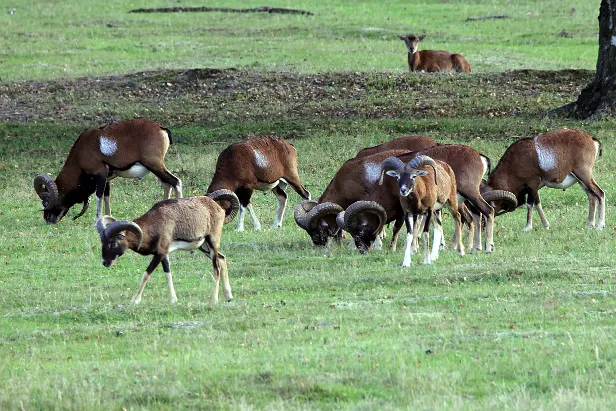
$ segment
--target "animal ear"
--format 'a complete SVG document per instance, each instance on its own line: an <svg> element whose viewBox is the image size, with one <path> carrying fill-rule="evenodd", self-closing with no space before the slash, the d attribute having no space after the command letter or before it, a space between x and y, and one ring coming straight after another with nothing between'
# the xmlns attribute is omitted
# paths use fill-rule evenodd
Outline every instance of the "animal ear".
<svg viewBox="0 0 616 411"><path fill-rule="evenodd" d="M424 170L420 170L417 172L417 176L425 176L429 174L429 172Z"/></svg>
<svg viewBox="0 0 616 411"><path fill-rule="evenodd" d="M398 177L398 173L394 170L389 170L387 172L386 170L386 174L389 176L398 178L396 177Z"/></svg>
<svg viewBox="0 0 616 411"><path fill-rule="evenodd" d="M329 226L329 225L323 218L320 222L320 226L323 228L328 228Z"/></svg>
<svg viewBox="0 0 616 411"><path fill-rule="evenodd" d="M406 36L402 35L397 35L398 38L402 40L406 40Z"/></svg>
<svg viewBox="0 0 616 411"><path fill-rule="evenodd" d="M419 41L423 40L426 36L427 35L422 35L418 36Z"/></svg>

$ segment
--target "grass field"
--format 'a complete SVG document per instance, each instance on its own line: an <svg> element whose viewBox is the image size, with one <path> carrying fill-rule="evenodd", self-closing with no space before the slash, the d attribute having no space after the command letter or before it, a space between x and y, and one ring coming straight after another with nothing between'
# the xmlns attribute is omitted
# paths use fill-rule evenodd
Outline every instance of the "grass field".
<svg viewBox="0 0 616 411"><path fill-rule="evenodd" d="M202 13L128 15L127 10L142 7L171 7L179 3L113 2L19 2L13 15L0 9L0 255L0 409L613 409L616 381L614 248L616 240L612 201L616 190L616 145L613 118L594 123L544 117L548 110L572 101L592 77L596 57L598 4L554 1L451 1L399 2L278 2L267 5L312 10L315 16ZM203 194L211 178L218 153L229 144L257 134L276 134L291 140L299 152L300 177L313 195L318 196L343 162L360 149L405 134L425 134L439 141L465 143L490 156L495 163L514 138L564 127L583 129L602 140L605 152L595 166L596 179L607 195L607 225L605 231L586 230L587 201L582 189L542 190L542 204L552 227L523 233L524 210L498 217L494 253L459 256L446 249L435 264L401 268L402 251L375 251L362 256L345 245L318 249L294 222L289 208L282 229L254 232L248 218L245 233L234 232L236 221L225 227L222 250L227 256L235 301L211 307L211 264L203 255L178 252L170 256L179 303L171 307L162 270L158 269L146 288L141 304L133 308L129 302L150 259L129 252L112 268L102 267L93 209L74 222L75 209L57 225L45 226L31 181L39 172L58 173L73 142L84 128L135 116L160 121L173 130L176 143L168 151L166 165L183 180L185 195ZM403 44L394 35L414 28L429 35L425 46L461 50L476 70L469 76L407 74ZM115 217L135 219L163 196L159 185L151 174L142 181L114 180L111 208ZM252 200L264 228L274 222L275 197L256 194ZM506 13L511 19L465 22L465 18ZM207 6L252 7L264 4L216 2ZM291 191L290 208L301 200ZM558 37L563 28L574 37Z"/></svg>

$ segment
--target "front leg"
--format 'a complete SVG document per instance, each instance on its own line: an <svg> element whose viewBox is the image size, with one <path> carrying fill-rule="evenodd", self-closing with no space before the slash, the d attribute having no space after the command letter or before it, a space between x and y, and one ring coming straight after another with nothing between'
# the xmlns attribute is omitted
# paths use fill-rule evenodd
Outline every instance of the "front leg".
<svg viewBox="0 0 616 411"><path fill-rule="evenodd" d="M407 231L403 261L402 263L402 267L409 267L411 264L411 257L414 251L413 246L414 239L414 235L415 217L410 213L405 213L405 220Z"/></svg>
<svg viewBox="0 0 616 411"><path fill-rule="evenodd" d="M104 193L104 200L105 214L107 215L111 215L110 206L110 181L106 181L106 183Z"/></svg>
<svg viewBox="0 0 616 411"><path fill-rule="evenodd" d="M93 176L96 188L96 200L97 202L96 217L97 221L102 215L102 205L103 197L106 191L106 186L107 180L105 176L99 174Z"/></svg>
<svg viewBox="0 0 616 411"><path fill-rule="evenodd" d="M132 299L132 305L136 305L140 303L145 286L147 282L150 278L152 273L164 257L160 254L156 254L153 258L142 277L141 283L137 292Z"/></svg>
<svg viewBox="0 0 616 411"><path fill-rule="evenodd" d="M422 235L424 246L424 257L423 264L431 264L431 256L429 250L429 228L431 221L432 215L432 211L428 210L425 214L424 221L424 225ZM439 243L440 246L440 240Z"/></svg>
<svg viewBox="0 0 616 411"><path fill-rule="evenodd" d="M170 267L169 263L168 256L165 256L162 260L162 264L163 268L166 278L169 290L170 296L170 303L173 304L177 303L177 298L172 278L172 275L170 271Z"/></svg>

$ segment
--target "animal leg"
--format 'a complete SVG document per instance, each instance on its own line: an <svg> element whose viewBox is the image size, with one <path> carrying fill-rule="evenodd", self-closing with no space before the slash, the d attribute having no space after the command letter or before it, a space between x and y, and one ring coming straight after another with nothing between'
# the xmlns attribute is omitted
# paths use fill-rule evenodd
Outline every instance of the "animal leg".
<svg viewBox="0 0 616 411"><path fill-rule="evenodd" d="M94 177L96 188L96 197L97 203L96 216L96 220L102 216L101 212L102 210L102 204L103 198L106 188L106 178L101 175L95 175Z"/></svg>
<svg viewBox="0 0 616 411"><path fill-rule="evenodd" d="M537 191L535 198L535 202L534 206L538 213L544 229L549 229L549 223L546 218L541 205L539 196Z"/></svg>
<svg viewBox="0 0 616 411"><path fill-rule="evenodd" d="M585 172L582 170L575 174L574 175L586 193L589 201L589 212L587 224L587 228L593 228L595 225L595 215L598 203L597 229L602 230L605 225L605 193L597 184L592 176L592 172Z"/></svg>
<svg viewBox="0 0 616 411"><path fill-rule="evenodd" d="M158 178L163 186L164 194L164 198L166 199L170 198L170 187L174 188L176 198L182 198L182 183L180 179L171 173L165 168L163 164L157 161L155 162L144 161L143 165Z"/></svg>
<svg viewBox="0 0 616 411"><path fill-rule="evenodd" d="M409 213L405 213L405 221L407 229L407 232L405 244L404 255L402 265L402 267L409 267L411 264L411 256L414 252L413 248L414 234L413 229L414 231L414 225L413 216Z"/></svg>
<svg viewBox="0 0 616 411"><path fill-rule="evenodd" d="M419 238L420 234L424 228L425 224L425 219L424 215L418 215L415 220L414 225L414 234L412 245L413 249L413 253L414 252L418 251L419 245Z"/></svg>
<svg viewBox="0 0 616 411"><path fill-rule="evenodd" d="M431 264L431 256L429 250L429 228L431 221L432 215L432 211L428 210L425 215L424 220L424 225L422 233L422 239L424 246L424 257L423 264Z"/></svg>
<svg viewBox="0 0 616 411"><path fill-rule="evenodd" d="M218 252L218 246L214 244L211 237L207 236L204 243L200 249L203 252L211 259L213 268L214 288L211 301L214 305L218 303L218 299L220 279L222 278L223 282L223 292L226 299L230 302L233 298L228 276L228 271L226 263L226 259L223 254Z"/></svg>
<svg viewBox="0 0 616 411"><path fill-rule="evenodd" d="M221 268L222 277L223 281L223 293L228 303L233 300L233 298L228 273L228 269L225 256L221 253L218 253L219 260L219 264Z"/></svg>
<svg viewBox="0 0 616 411"><path fill-rule="evenodd" d="M532 229L532 213L533 205L528 203L526 203L527 211L527 221L526 226L522 228L523 233L524 232L531 231Z"/></svg>
<svg viewBox="0 0 616 411"><path fill-rule="evenodd" d="M404 222L404 218L399 216L395 220L392 234L392 238L390 243L390 247L391 251L396 251L397 241L399 234L401 228Z"/></svg>
<svg viewBox="0 0 616 411"><path fill-rule="evenodd" d="M105 186L104 195L104 199L105 215L111 215L110 206L110 184L108 181Z"/></svg>
<svg viewBox="0 0 616 411"><path fill-rule="evenodd" d="M253 223L254 229L258 231L261 230L261 224L258 219L254 211L251 203L249 203L247 207L249 213Z"/></svg>
<svg viewBox="0 0 616 411"><path fill-rule="evenodd" d="M163 270L165 274L170 295L170 303L173 304L177 303L177 298L173 282L172 275L170 271L169 261L167 256L165 256L165 257L162 261Z"/></svg>
<svg viewBox="0 0 616 411"><path fill-rule="evenodd" d="M278 186L271 190L275 194L278 201L278 206L274 223L273 223L272 227L277 228L282 226L283 218L285 212L287 200L287 195L283 188L279 186L282 182ZM285 185L286 188L286 182Z"/></svg>
<svg viewBox="0 0 616 411"><path fill-rule="evenodd" d="M439 251L442 238L443 234L442 229L442 222L440 214L435 214L433 226L433 236L432 249L430 257L430 262L437 260L439 256Z"/></svg>
<svg viewBox="0 0 616 411"><path fill-rule="evenodd" d="M141 283L138 289L136 294L132 297L132 304L137 305L141 300L144 289L147 282L150 278L152 273L164 257L160 254L156 254L153 258L142 277Z"/></svg>

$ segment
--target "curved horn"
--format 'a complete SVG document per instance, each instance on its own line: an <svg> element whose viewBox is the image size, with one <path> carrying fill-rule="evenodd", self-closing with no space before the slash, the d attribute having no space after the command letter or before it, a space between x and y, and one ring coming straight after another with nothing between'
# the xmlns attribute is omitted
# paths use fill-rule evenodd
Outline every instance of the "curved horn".
<svg viewBox="0 0 616 411"><path fill-rule="evenodd" d="M345 211L341 211L343 212L338 213L336 217L336 222L337 224L342 230L347 231L348 231L346 226L345 217Z"/></svg>
<svg viewBox="0 0 616 411"><path fill-rule="evenodd" d="M398 158L394 156L385 159L381 165L381 170L379 182L379 186L383 184L383 176L386 171L391 170L396 170L404 166L404 162Z"/></svg>
<svg viewBox="0 0 616 411"><path fill-rule="evenodd" d="M298 226L307 231L307 221L306 217L307 213L315 207L318 203L314 200L304 200L294 208L294 218Z"/></svg>
<svg viewBox="0 0 616 411"><path fill-rule="evenodd" d="M377 216L379 220L379 225L375 232L378 233L381 231L387 220L387 215L385 209L378 203L374 201L357 201L349 206L344 213L344 223L346 227L351 228L356 227L358 218L360 213L371 213Z"/></svg>
<svg viewBox="0 0 616 411"><path fill-rule="evenodd" d="M512 211L517 208L518 203L516 196L512 193L508 191L502 190L494 190L483 193L482 196L486 202L501 201L503 205L503 209L507 211L504 212Z"/></svg>
<svg viewBox="0 0 616 411"><path fill-rule="evenodd" d="M230 201L230 208L225 218L224 222L227 223L234 219L238 213L240 208L240 203L238 198L236 194L230 190L224 189L220 189L206 195L211 198L215 201Z"/></svg>
<svg viewBox="0 0 616 411"><path fill-rule="evenodd" d="M83 215L87 210L89 206L90 197L89 199L89 197L84 201L82 209L79 213L79 214L72 218L75 220Z"/></svg>
<svg viewBox="0 0 616 411"><path fill-rule="evenodd" d="M37 194L42 201L45 209L48 209L53 207L57 201L58 195L58 190L56 185L53 179L49 175L45 174L41 174L36 176L33 183L33 186Z"/></svg>
<svg viewBox="0 0 616 411"><path fill-rule="evenodd" d="M97 219L96 224L96 228L98 232L101 237L102 238L105 233L105 230L108 225L116 221L115 217L105 215Z"/></svg>
<svg viewBox="0 0 616 411"><path fill-rule="evenodd" d="M306 229L311 230L315 228L318 223L318 220L323 217L329 215L334 214L336 215L344 209L339 205L332 202L326 202L317 205L312 208L306 215Z"/></svg>
<svg viewBox="0 0 616 411"><path fill-rule="evenodd" d="M408 166L414 169L417 169L427 165L432 167L434 171L434 176L435 184L437 184L436 166L436 162L430 157L425 155L418 155L409 161Z"/></svg>
<svg viewBox="0 0 616 411"><path fill-rule="evenodd" d="M128 230L133 232L137 235L138 243L137 250L140 248L143 235L141 228L135 223L131 221L127 220L121 220L117 221L114 221L105 227L105 231L104 232L107 237L112 237L116 235L122 231ZM101 219L103 220L108 216L106 216Z"/></svg>

